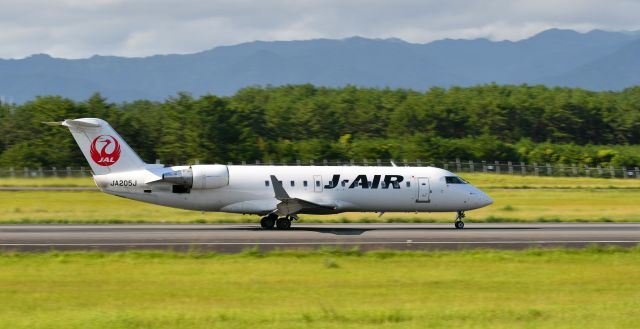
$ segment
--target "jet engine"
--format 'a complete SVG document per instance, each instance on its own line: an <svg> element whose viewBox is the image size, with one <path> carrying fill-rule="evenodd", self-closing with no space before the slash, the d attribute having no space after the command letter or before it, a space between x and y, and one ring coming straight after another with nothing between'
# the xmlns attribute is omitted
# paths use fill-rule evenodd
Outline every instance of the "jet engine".
<svg viewBox="0 0 640 329"><path fill-rule="evenodd" d="M188 189L214 189L223 187L229 185L229 177L227 165L193 165L188 168L174 171L163 174L162 181L176 185L183 186Z"/></svg>

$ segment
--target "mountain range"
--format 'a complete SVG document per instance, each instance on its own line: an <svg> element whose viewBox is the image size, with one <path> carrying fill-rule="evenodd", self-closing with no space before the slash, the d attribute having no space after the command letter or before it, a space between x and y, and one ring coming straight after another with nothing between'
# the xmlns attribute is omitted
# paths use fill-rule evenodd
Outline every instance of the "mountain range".
<svg viewBox="0 0 640 329"><path fill-rule="evenodd" d="M611 32L599 30L583 33L570 30L551 29L519 41L461 40L445 39L423 44L409 43L399 39L371 39L356 37L337 40L321 39L298 41L258 41L229 46L223 46L192 54L157 55L139 58L96 56L84 59L62 59L39 53L22 59L0 59L0 95L6 100L22 103L40 95L60 95L78 100L86 99L96 91L112 101L129 101L137 99L162 100L183 90L197 96L204 94L230 95L245 86L311 83L315 85L335 87L350 85L369 87L408 88L418 90L425 90L434 86L465 86L488 83L509 84L544 84L550 86L580 87L592 90L619 90L640 84L640 32Z"/></svg>

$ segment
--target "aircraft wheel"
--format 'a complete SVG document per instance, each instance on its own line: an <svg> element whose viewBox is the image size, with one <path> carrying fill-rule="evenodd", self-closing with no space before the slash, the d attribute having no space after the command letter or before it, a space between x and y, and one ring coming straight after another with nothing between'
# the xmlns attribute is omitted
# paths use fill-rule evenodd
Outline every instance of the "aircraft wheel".
<svg viewBox="0 0 640 329"><path fill-rule="evenodd" d="M260 222L262 228L267 229L273 229L273 228L275 224L275 220L270 216L265 216L264 218L263 216Z"/></svg>
<svg viewBox="0 0 640 329"><path fill-rule="evenodd" d="M463 229L464 227L464 222L462 221L456 221L455 224L455 228L458 229Z"/></svg>
<svg viewBox="0 0 640 329"><path fill-rule="evenodd" d="M286 230L290 229L291 225L291 221L287 218L283 217L276 219L276 227L281 230Z"/></svg>

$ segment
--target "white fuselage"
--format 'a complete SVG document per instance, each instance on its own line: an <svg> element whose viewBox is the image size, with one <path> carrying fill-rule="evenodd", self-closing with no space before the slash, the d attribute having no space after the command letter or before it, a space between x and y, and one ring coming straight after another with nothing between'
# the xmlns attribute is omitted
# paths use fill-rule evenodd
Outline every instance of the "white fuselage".
<svg viewBox="0 0 640 329"><path fill-rule="evenodd" d="M211 188L176 189L175 185L161 180L164 175L191 167L185 166L164 168L150 165L146 169L93 176L97 185L103 192L150 203L185 209L263 215L273 212L280 201L276 197L271 176L276 176L289 196L323 206L323 209L303 210L298 213L381 212L436 212L465 211L483 207L492 203L491 198L470 184L462 182L447 183L447 177L457 177L449 171L432 167L375 167L353 166L250 166L240 165L218 166L226 171L228 181L222 186Z"/></svg>

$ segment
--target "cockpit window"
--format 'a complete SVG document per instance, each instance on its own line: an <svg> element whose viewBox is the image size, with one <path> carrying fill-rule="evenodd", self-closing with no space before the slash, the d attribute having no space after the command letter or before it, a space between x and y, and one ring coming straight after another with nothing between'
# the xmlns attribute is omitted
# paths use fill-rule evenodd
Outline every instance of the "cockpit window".
<svg viewBox="0 0 640 329"><path fill-rule="evenodd" d="M455 176L446 176L445 179L446 180L446 184L466 184L468 183L459 177Z"/></svg>

